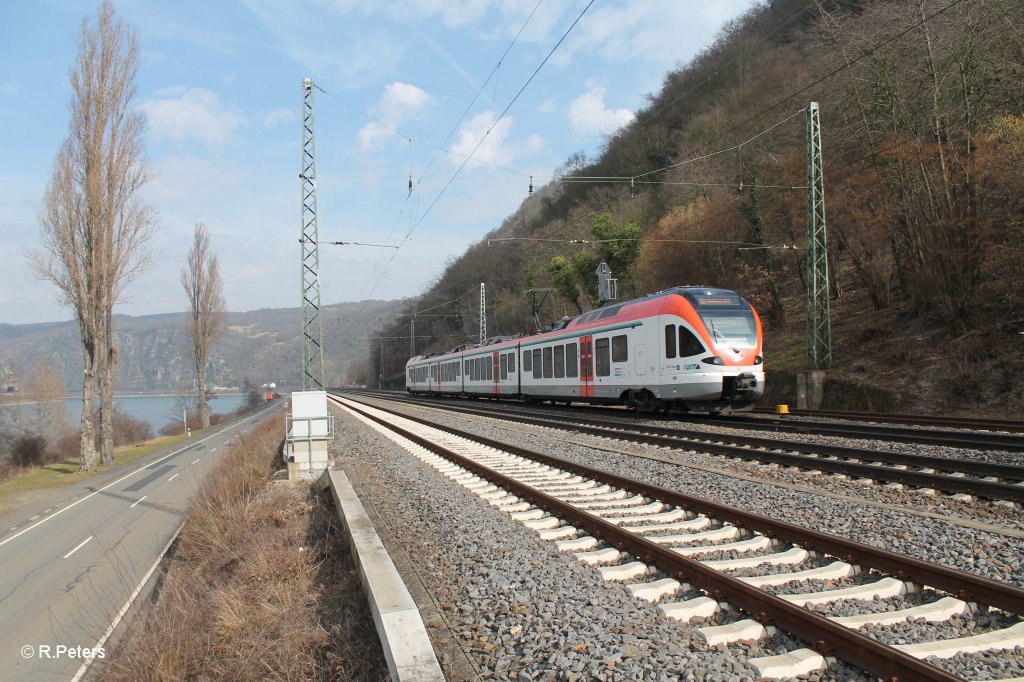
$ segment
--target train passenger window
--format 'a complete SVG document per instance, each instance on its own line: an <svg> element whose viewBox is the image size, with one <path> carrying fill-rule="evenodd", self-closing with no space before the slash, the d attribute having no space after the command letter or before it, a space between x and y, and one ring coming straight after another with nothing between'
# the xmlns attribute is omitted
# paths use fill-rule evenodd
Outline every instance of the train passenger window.
<svg viewBox="0 0 1024 682"><path fill-rule="evenodd" d="M628 359L628 352L627 335L618 335L613 337L612 338L612 362L626 362Z"/></svg>
<svg viewBox="0 0 1024 682"><path fill-rule="evenodd" d="M565 378L565 349L563 345L554 346L554 378Z"/></svg>
<svg viewBox="0 0 1024 682"><path fill-rule="evenodd" d="M533 349L532 352L533 378L538 379L542 378L542 368L541 349Z"/></svg>
<svg viewBox="0 0 1024 682"><path fill-rule="evenodd" d="M553 364L552 347L549 346L543 349L543 378L553 378Z"/></svg>
<svg viewBox="0 0 1024 682"><path fill-rule="evenodd" d="M672 359L676 357L676 325L670 324L665 326L665 357L668 359Z"/></svg>
<svg viewBox="0 0 1024 682"><path fill-rule="evenodd" d="M680 324L679 329L679 354L682 358L705 353L706 351L700 340L688 329Z"/></svg>
<svg viewBox="0 0 1024 682"><path fill-rule="evenodd" d="M470 360L470 375L471 381L476 381L478 377L477 368L476 358Z"/></svg>
<svg viewBox="0 0 1024 682"><path fill-rule="evenodd" d="M461 363L457 361L454 363L455 375L456 379L457 379L461 376L460 372L461 368Z"/></svg>
<svg viewBox="0 0 1024 682"><path fill-rule="evenodd" d="M508 353L508 370L509 374L514 374L516 371L516 357L514 353Z"/></svg>
<svg viewBox="0 0 1024 682"><path fill-rule="evenodd" d="M610 365L610 351L608 338L598 338L594 344L594 351L596 363L596 376L608 376L611 374Z"/></svg>
<svg viewBox="0 0 1024 682"><path fill-rule="evenodd" d="M493 380L493 362L492 357L488 356L483 358L485 366L486 380L490 381Z"/></svg>
<svg viewBox="0 0 1024 682"><path fill-rule="evenodd" d="M532 355L530 350L524 350L522 358L522 368L524 372L532 372Z"/></svg>
<svg viewBox="0 0 1024 682"><path fill-rule="evenodd" d="M500 376L501 380L506 380L508 377L507 364L508 366L508 355L503 353L500 357Z"/></svg>
<svg viewBox="0 0 1024 682"><path fill-rule="evenodd" d="M470 373L470 361L471 360L467 359L464 362L464 373L467 375L471 374Z"/></svg>
<svg viewBox="0 0 1024 682"><path fill-rule="evenodd" d="M578 377L577 347L576 343L570 343L565 345L565 354L566 376L572 378Z"/></svg>

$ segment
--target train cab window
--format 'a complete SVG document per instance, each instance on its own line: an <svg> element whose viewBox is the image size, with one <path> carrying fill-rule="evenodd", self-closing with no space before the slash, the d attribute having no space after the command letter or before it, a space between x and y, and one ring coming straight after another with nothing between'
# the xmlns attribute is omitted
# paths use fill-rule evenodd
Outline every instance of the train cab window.
<svg viewBox="0 0 1024 682"><path fill-rule="evenodd" d="M680 324L679 329L679 354L682 358L705 353L706 351L700 340L688 329Z"/></svg>
<svg viewBox="0 0 1024 682"><path fill-rule="evenodd" d="M566 376L572 378L578 377L577 347L576 343L565 344L565 354Z"/></svg>
<svg viewBox="0 0 1024 682"><path fill-rule="evenodd" d="M533 367L532 374L533 378L538 379L542 378L542 368L541 349L532 349L532 363Z"/></svg>
<svg viewBox="0 0 1024 682"><path fill-rule="evenodd" d="M672 359L676 357L676 325L670 324L665 326L665 357L668 359Z"/></svg>
<svg viewBox="0 0 1024 682"><path fill-rule="evenodd" d="M554 346L554 378L565 378L565 349L563 345Z"/></svg>
<svg viewBox="0 0 1024 682"><path fill-rule="evenodd" d="M510 375L514 374L516 371L516 357L514 353L508 353L508 371Z"/></svg>
<svg viewBox="0 0 1024 682"><path fill-rule="evenodd" d="M505 353L500 356L500 376L501 380L507 380L508 376L508 357Z"/></svg>
<svg viewBox="0 0 1024 682"><path fill-rule="evenodd" d="M594 345L594 352L596 364L596 376L608 376L611 374L610 365L610 343L608 338L600 338L595 340Z"/></svg>
<svg viewBox="0 0 1024 682"><path fill-rule="evenodd" d="M524 350L522 358L522 368L524 372L532 372L532 355L530 350Z"/></svg>
<svg viewBox="0 0 1024 682"><path fill-rule="evenodd" d="M611 338L612 362L626 362L628 359L628 350L627 335L618 335Z"/></svg>
<svg viewBox="0 0 1024 682"><path fill-rule="evenodd" d="M552 347L549 346L543 349L543 378L553 378L553 360Z"/></svg>

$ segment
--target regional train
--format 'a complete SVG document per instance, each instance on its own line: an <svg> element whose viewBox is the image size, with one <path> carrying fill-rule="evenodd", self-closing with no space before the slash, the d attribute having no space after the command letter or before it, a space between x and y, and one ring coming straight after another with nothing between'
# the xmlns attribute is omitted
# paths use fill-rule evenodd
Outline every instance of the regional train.
<svg viewBox="0 0 1024 682"><path fill-rule="evenodd" d="M539 333L522 337L497 337L480 344L462 346L447 352L412 357L406 365L406 385L408 393L563 403L621 404L643 412L679 411L717 414L750 409L765 393L762 322L753 307L737 293L726 289L687 286L673 288L629 301L609 305L572 318L563 318Z"/></svg>

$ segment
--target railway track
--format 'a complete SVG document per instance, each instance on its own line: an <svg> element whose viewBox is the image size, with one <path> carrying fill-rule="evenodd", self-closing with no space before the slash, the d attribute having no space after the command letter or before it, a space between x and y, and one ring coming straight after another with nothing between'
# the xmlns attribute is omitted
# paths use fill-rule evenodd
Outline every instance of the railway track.
<svg viewBox="0 0 1024 682"><path fill-rule="evenodd" d="M934 426L943 428L1016 433L1024 433L1024 421L1020 420L958 417L901 413L871 413L836 410L790 410L789 414L795 417L808 417L922 426ZM776 415L776 409L771 407L755 407L753 411L757 414Z"/></svg>
<svg viewBox="0 0 1024 682"><path fill-rule="evenodd" d="M811 645L749 662L765 677L786 677L823 669L830 655L887 680L949 680L962 679L926 661L990 649L1011 649L1024 645L1024 590L1008 585L686 495L535 452L430 424L427 420L333 398L338 402L394 432L412 453L569 552L594 565L608 579L621 581L635 597L658 602L665 615L682 620L717 618L721 624L700 628L699 635L710 646L766 637L775 627ZM941 622L986 606L998 607L1001 627L968 637L904 645L887 644L884 631L869 637L860 631L918 619ZM907 600L903 606L883 612L823 615L822 610L852 600ZM840 589L827 589L826 580L844 584Z"/></svg>
<svg viewBox="0 0 1024 682"><path fill-rule="evenodd" d="M391 396L388 399L428 405L454 411L627 441L673 448L690 449L728 457L903 485L926 490L973 496L1024 504L1024 468L1016 465L953 459L941 457L891 452L867 448L830 445L749 436L716 434L679 427L659 427L618 420L587 418L581 416L494 407L484 408Z"/></svg>
<svg viewBox="0 0 1024 682"><path fill-rule="evenodd" d="M825 413L810 415L801 412L790 416L782 417L767 413L763 416L737 414L715 417L704 417L697 415L671 415L643 414L644 420L659 420L674 424L703 423L725 426L731 428L786 433L820 435L985 450L1004 450L1014 452L1024 452L1024 437L1016 433L1003 433L969 430L970 419L942 423L947 428L928 428L939 426L938 422L921 426L908 426L856 423L836 423L806 420L803 416L810 416L839 419L850 419L846 416L825 417ZM587 405L573 405L571 410L583 414L616 415L632 414L624 408ZM409 395L403 392L377 392L367 391L358 393L381 396L392 400ZM534 409L547 409L541 405L533 405ZM863 415L866 420L876 415ZM835 413L842 416L851 413Z"/></svg>

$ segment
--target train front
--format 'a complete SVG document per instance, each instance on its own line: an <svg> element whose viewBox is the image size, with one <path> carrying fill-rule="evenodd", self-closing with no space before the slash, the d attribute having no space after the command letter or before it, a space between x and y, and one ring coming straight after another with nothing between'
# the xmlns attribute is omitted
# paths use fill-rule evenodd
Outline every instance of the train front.
<svg viewBox="0 0 1024 682"><path fill-rule="evenodd" d="M764 396L765 376L763 360L763 333L760 318L748 302L733 291L709 288L684 288L679 290L682 325L690 327L699 339L700 346L693 346L694 355L683 357L683 342L679 343L679 363L670 383L679 387L677 395L690 411L717 413L751 409L754 403Z"/></svg>

